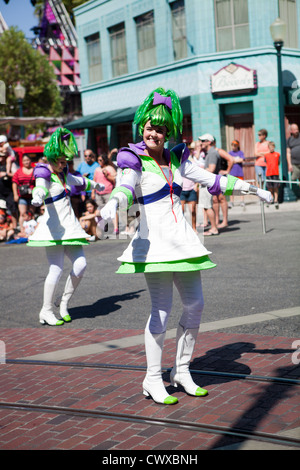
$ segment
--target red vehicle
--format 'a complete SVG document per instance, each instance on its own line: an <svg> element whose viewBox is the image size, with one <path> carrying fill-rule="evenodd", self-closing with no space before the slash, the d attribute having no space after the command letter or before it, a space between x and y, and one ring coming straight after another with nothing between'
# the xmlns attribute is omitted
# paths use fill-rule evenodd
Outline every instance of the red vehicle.
<svg viewBox="0 0 300 470"><path fill-rule="evenodd" d="M17 160L21 168L22 166L22 158L24 154L28 155L30 158L32 162L32 166L35 166L36 164L43 155L44 150L44 146L26 146L24 147L14 147L13 150L15 152Z"/></svg>

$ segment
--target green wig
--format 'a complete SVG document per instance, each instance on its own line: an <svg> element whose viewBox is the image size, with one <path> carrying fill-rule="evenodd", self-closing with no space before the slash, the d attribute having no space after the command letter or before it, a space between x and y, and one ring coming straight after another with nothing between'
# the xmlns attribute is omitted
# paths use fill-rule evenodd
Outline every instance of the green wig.
<svg viewBox="0 0 300 470"><path fill-rule="evenodd" d="M166 140L169 140L172 135L176 139L178 132L182 134L182 124L183 116L178 95L172 90L165 91L164 89L160 87L151 92L145 100L139 107L136 112L134 119L134 123L138 125L138 130L140 135L143 135L143 130L146 123L150 120L152 125L162 126L166 126L167 128Z"/></svg>
<svg viewBox="0 0 300 470"><path fill-rule="evenodd" d="M75 138L73 134L69 130L65 128L58 128L51 136L49 141L46 145L44 150L44 154L49 162L56 162L59 157L65 156L67 161L73 160L74 156L78 154L78 150Z"/></svg>

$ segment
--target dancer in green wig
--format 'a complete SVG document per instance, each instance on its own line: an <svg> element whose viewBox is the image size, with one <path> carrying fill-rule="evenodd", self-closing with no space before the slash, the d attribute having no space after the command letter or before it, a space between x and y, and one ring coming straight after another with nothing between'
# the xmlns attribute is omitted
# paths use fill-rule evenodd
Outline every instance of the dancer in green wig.
<svg viewBox="0 0 300 470"><path fill-rule="evenodd" d="M44 150L44 154L49 164L37 164L34 170L35 182L32 204L36 206L45 205L45 212L34 234L29 237L28 246L44 246L49 264L49 271L44 284L43 304L38 318L42 324L57 326L72 320L68 311L68 304L83 276L86 266L86 261L83 246L88 244L89 235L83 230L73 211L70 200L70 191L71 185L80 186L83 191L92 188L103 190L104 186L81 176L75 176L69 172L67 162L72 160L78 153L75 137L71 132L64 128L58 128L52 135ZM55 292L63 271L64 255L68 256L72 263L72 269L67 279L59 308L60 318L56 317L54 311Z"/></svg>
<svg viewBox="0 0 300 470"><path fill-rule="evenodd" d="M162 379L162 355L168 320L172 306L173 285L175 284L182 300L183 310L179 321L176 340L177 348L173 368L170 375L171 382L175 387L182 386L186 393L193 396L202 397L207 395L207 391L195 383L189 371L189 365L194 350L204 304L202 291L201 272L216 266L209 258L210 253L203 245L198 236L186 220L181 208L180 196L184 177L207 187L211 194L248 192L256 194L261 198L268 201L272 198L270 193L251 186L247 183L231 176L218 176L199 167L189 160L189 151L185 144L179 144L170 151L164 146L171 137L178 138L182 130L182 112L178 96L174 91L158 88L149 94L137 111L134 120L143 138L142 142L120 149L117 158L118 165L123 171L119 186L113 190L110 200L100 212L103 219L107 220L115 217L117 206L128 208L136 198L139 205L140 223L135 235L126 249L118 259L122 263L117 273L144 273L152 303L151 311L145 329L145 344L147 363L147 370L143 385L143 393L158 403L169 405L177 403L177 397L168 394Z"/></svg>

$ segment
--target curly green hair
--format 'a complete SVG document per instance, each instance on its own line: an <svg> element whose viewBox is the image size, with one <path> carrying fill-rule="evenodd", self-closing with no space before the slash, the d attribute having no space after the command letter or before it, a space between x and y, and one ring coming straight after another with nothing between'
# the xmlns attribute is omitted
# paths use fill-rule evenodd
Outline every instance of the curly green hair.
<svg viewBox="0 0 300 470"><path fill-rule="evenodd" d="M167 127L166 141L172 137L176 138L178 133L182 133L182 125L183 115L178 95L171 89L166 91L160 87L151 92L137 110L134 119L134 123L138 125L138 130L140 135L143 135L143 130L146 123L150 120L152 125L165 126ZM162 99L161 101L165 101L164 103L155 104L155 94L159 94ZM168 103L171 103L171 110L165 99L169 99Z"/></svg>
<svg viewBox="0 0 300 470"><path fill-rule="evenodd" d="M49 141L46 145L44 150L44 154L49 162L56 162L59 157L65 156L67 161L71 161L74 157L74 156L78 154L78 150L75 138L73 134L69 130L65 128L58 128L51 136Z"/></svg>

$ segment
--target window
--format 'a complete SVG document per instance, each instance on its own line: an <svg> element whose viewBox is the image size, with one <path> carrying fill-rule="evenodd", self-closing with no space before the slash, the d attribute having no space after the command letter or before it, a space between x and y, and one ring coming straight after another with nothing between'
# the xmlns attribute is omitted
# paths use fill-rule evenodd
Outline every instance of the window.
<svg viewBox="0 0 300 470"><path fill-rule="evenodd" d="M287 23L286 36L284 43L284 47L298 48L298 36L297 32L298 28L297 19L298 18L296 0L279 0L279 6L280 18Z"/></svg>
<svg viewBox="0 0 300 470"><path fill-rule="evenodd" d="M250 46L248 12L248 0L215 0L216 35L217 45L217 50L220 51L248 48Z"/></svg>
<svg viewBox="0 0 300 470"><path fill-rule="evenodd" d="M139 69L142 70L156 65L156 48L155 39L154 18L153 11L149 12L136 18L135 18L137 34L138 61Z"/></svg>
<svg viewBox="0 0 300 470"><path fill-rule="evenodd" d="M119 76L127 73L128 69L127 68L127 57L125 35L125 23L121 23L109 29L110 41L111 50L112 68L113 77Z"/></svg>
<svg viewBox="0 0 300 470"><path fill-rule="evenodd" d="M174 59L177 60L187 57L187 46L186 27L185 8L184 4L184 0L177 0L170 4L172 19L172 35L173 39Z"/></svg>
<svg viewBox="0 0 300 470"><path fill-rule="evenodd" d="M85 38L87 50L88 68L89 77L89 81L92 83L102 80L102 67L101 62L100 41L100 37L98 32L94 34L89 36Z"/></svg>

